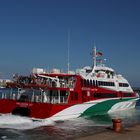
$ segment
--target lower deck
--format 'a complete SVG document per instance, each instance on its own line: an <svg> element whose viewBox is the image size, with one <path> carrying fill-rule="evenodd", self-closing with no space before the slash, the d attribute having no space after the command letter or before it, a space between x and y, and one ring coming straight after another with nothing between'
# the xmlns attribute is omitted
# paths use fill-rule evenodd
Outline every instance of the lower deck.
<svg viewBox="0 0 140 140"><path fill-rule="evenodd" d="M77 116L77 117L82 115L85 110L88 114L92 113L91 114L98 112L106 112L110 109L116 104L123 102L129 101L130 100L134 100L139 98L134 91L134 93L125 93L112 91L99 88L97 89L83 89L80 91L72 91L67 88L63 88L61 89L48 89L44 90L40 89L3 89L0 94L0 113L10 113L25 116L36 118L42 118L40 119L48 118L57 114L59 116L67 114L67 116L72 115ZM135 106L132 104L127 104L128 108L130 106ZM86 111L87 109L90 111Z"/></svg>

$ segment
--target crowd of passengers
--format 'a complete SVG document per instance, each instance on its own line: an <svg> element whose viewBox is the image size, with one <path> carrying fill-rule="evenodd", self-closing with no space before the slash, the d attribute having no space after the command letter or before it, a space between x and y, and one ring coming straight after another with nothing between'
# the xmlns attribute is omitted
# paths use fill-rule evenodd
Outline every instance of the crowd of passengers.
<svg viewBox="0 0 140 140"><path fill-rule="evenodd" d="M53 80L49 78L39 77L35 77L31 75L29 76L22 76L14 77L14 82L18 84L22 84L26 85L31 84L46 85L50 87L58 87L58 83L57 83L58 81L54 79ZM70 78L59 78L59 87L64 87L64 88L68 87L72 87L70 88L74 87L75 81L76 80L72 77L68 77Z"/></svg>

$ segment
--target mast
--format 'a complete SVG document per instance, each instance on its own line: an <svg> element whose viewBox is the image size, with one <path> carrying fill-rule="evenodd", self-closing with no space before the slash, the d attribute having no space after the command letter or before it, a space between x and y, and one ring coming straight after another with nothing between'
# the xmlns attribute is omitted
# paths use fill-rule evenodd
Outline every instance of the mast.
<svg viewBox="0 0 140 140"><path fill-rule="evenodd" d="M94 42L93 55L93 69L96 65L96 49L95 42Z"/></svg>
<svg viewBox="0 0 140 140"><path fill-rule="evenodd" d="M67 50L68 49L67 55L67 59L68 63L67 61L67 67L68 73L69 75L70 67L70 61L69 63L70 59L69 57L70 49L70 30L68 30L68 41L67 48L68 46Z"/></svg>
<svg viewBox="0 0 140 140"><path fill-rule="evenodd" d="M94 41L94 46L92 50L93 65L92 72L93 73L94 73L96 65L97 65L96 62L97 53L95 43Z"/></svg>

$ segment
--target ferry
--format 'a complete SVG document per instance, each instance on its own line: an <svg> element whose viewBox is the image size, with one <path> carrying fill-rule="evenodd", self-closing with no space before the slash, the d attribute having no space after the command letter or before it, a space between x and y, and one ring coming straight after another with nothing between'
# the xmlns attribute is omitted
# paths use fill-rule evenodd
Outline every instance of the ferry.
<svg viewBox="0 0 140 140"><path fill-rule="evenodd" d="M102 53L97 51L95 46L92 51L93 61L93 66L87 66L74 72L64 73L57 69L55 69L51 72L46 72L41 69L34 69L33 73L29 76L23 76L15 75L12 82L7 83L7 88L0 90L0 113L3 114L11 113L12 114L25 116L34 119L50 119L54 121L70 119L80 117L85 117L102 114L109 113L117 111L135 108L136 103L139 98L139 96L131 87L128 81L121 75L116 73L112 68L108 67L103 64Z"/></svg>

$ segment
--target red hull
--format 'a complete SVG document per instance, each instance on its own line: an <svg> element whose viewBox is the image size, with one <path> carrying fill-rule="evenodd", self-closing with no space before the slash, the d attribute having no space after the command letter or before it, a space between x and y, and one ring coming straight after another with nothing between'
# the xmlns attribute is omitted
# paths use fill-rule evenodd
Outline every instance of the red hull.
<svg viewBox="0 0 140 140"><path fill-rule="evenodd" d="M39 103L23 102L19 102L12 100L11 100L4 99L0 100L0 113L4 114L9 113L13 113L15 109L19 108L23 110L24 109L29 109L30 113L27 115L29 115L28 117L38 118L43 119L48 118L61 111L65 109L66 108L70 107L72 105L64 104L63 105L55 104L56 105L45 103Z"/></svg>

